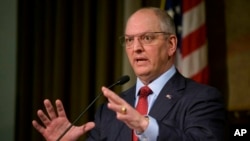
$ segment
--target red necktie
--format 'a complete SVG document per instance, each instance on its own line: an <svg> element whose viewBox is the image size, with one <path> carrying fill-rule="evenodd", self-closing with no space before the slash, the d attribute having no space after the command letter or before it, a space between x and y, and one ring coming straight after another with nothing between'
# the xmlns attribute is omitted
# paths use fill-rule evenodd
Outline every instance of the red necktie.
<svg viewBox="0 0 250 141"><path fill-rule="evenodd" d="M140 89L139 94L139 98L136 108L137 111L143 115L146 115L147 113L148 107L148 103L147 99L148 95L152 93L151 89L147 86L144 86ZM134 130L133 133L133 141L138 141L138 139L136 135L134 134Z"/></svg>

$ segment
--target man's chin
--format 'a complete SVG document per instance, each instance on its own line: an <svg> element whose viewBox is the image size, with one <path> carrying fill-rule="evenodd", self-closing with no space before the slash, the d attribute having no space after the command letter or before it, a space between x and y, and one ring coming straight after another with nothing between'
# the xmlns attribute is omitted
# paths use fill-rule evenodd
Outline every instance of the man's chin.
<svg viewBox="0 0 250 141"><path fill-rule="evenodd" d="M145 72L136 72L136 76L141 77L139 78L144 78L149 76L149 74L151 73L147 72L143 71Z"/></svg>

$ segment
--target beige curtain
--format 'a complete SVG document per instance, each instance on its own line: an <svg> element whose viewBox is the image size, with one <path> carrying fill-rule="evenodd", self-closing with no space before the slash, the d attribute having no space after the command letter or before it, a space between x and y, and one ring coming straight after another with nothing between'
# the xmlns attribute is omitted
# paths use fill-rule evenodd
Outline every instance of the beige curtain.
<svg viewBox="0 0 250 141"><path fill-rule="evenodd" d="M31 140L38 141L43 139L39 133L33 128L31 123L32 119L37 119L36 112L38 109L43 108L43 101L46 97L54 102L56 99L60 99L64 102L65 109L70 120L73 121L80 113L100 92L101 85L109 85L122 75L122 47L119 43L118 37L123 33L124 13L123 1L107 0L73 0L69 1L65 0L58 0L54 1L48 0L19 0L18 9L18 73L16 109L16 133L15 140ZM101 99L90 109L88 113L81 118L77 124L81 124L85 122L93 119L94 114L96 107L104 101ZM117 87L113 89L119 93L122 87Z"/></svg>

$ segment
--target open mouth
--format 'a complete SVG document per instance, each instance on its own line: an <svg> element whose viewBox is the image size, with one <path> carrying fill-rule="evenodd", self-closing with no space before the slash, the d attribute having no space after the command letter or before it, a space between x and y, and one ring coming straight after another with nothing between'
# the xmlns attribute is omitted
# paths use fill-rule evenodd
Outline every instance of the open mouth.
<svg viewBox="0 0 250 141"><path fill-rule="evenodd" d="M147 61L147 59L136 59L136 62Z"/></svg>
<svg viewBox="0 0 250 141"><path fill-rule="evenodd" d="M143 63L144 63L148 61L148 59L140 57L141 58L137 58L135 59L136 63L140 63L138 64Z"/></svg>

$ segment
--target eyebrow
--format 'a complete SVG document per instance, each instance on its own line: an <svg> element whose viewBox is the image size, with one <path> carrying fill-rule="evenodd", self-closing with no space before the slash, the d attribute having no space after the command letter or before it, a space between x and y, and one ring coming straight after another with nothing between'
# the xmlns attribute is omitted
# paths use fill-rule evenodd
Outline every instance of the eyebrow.
<svg viewBox="0 0 250 141"><path fill-rule="evenodd" d="M162 31L152 32L154 31L147 31L149 32L144 32L131 35L126 34L123 36L135 36L142 35L148 33L166 33Z"/></svg>

